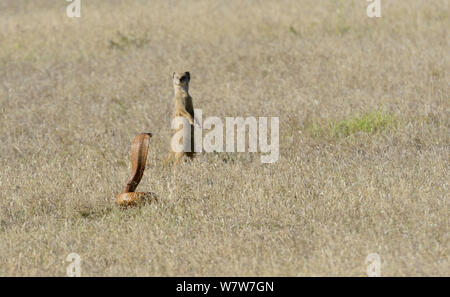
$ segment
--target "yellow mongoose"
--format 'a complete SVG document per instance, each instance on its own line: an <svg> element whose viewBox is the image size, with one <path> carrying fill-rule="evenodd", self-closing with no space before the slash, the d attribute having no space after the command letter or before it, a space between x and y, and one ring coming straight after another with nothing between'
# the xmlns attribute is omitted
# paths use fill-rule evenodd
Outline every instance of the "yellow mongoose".
<svg viewBox="0 0 450 297"><path fill-rule="evenodd" d="M183 151L179 152L175 152L171 145L171 151L165 161L166 163L175 161L176 164L180 162L181 159L185 153L188 157L193 158L194 156L194 118L194 111L192 98L189 94L190 72L173 72L173 84L175 93L174 104L174 112L172 118L181 117L187 118L190 124L191 134L190 152ZM179 128L173 131L173 136L178 132L184 128Z"/></svg>

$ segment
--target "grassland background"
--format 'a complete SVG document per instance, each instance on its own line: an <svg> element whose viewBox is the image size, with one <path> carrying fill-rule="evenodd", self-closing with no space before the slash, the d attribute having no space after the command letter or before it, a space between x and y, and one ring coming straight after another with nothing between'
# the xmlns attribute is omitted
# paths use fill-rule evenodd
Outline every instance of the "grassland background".
<svg viewBox="0 0 450 297"><path fill-rule="evenodd" d="M365 257L371 252L381 255L381 274L387 276L450 275L449 249L449 27L449 12L447 0L382 1L382 18L367 18L365 0L239 1L82 1L81 19L69 19L65 13L67 1L1 0L0 11L0 275L66 275L66 255L76 251L82 258L82 275L159 276L267 276L366 275ZM262 164L256 154L204 154L175 173L161 166L169 145L172 100L171 72L189 69L194 107L203 109L204 116L280 116L280 160L274 164ZM153 133L145 175L138 190L155 192L161 197L159 203L123 211L112 204L129 174L129 147L132 137L145 130ZM345 135L326 132L330 124L351 122L357 115L376 112L386 115L395 122L374 133L362 130Z"/></svg>

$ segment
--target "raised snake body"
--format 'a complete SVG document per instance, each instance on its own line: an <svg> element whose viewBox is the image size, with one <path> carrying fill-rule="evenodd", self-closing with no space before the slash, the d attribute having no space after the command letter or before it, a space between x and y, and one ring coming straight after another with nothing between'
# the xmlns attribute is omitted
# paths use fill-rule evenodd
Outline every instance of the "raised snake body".
<svg viewBox="0 0 450 297"><path fill-rule="evenodd" d="M132 172L121 194L118 195L116 201L119 206L124 206L124 207L144 204L145 202L149 202L156 199L156 195L151 192L135 192L135 190L142 179L145 168L147 158L149 143L151 137L151 133L142 133L135 137L132 142L130 151L132 167Z"/></svg>

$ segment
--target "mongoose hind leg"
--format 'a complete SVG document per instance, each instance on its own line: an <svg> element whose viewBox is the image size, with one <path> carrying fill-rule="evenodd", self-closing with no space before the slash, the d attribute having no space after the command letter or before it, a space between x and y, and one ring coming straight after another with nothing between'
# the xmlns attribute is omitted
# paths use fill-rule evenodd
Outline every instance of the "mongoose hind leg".
<svg viewBox="0 0 450 297"><path fill-rule="evenodd" d="M181 161L184 154L183 152L170 152L167 156L163 163L164 166L170 166L175 167L175 166L180 164Z"/></svg>
<svg viewBox="0 0 450 297"><path fill-rule="evenodd" d="M179 153L175 153L175 163L173 164L177 165L181 163L180 162L184 154L183 152L177 152Z"/></svg>
<svg viewBox="0 0 450 297"><path fill-rule="evenodd" d="M173 152L169 152L167 156L166 157L163 162L163 166L166 166L172 163L174 159L174 154Z"/></svg>

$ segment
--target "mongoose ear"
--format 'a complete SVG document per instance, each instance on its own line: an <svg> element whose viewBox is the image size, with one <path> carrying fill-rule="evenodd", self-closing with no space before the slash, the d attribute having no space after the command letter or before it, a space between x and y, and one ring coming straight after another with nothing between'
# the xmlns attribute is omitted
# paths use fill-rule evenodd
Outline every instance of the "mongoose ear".
<svg viewBox="0 0 450 297"><path fill-rule="evenodd" d="M174 78L175 74L175 72L173 72L172 78Z"/></svg>
<svg viewBox="0 0 450 297"><path fill-rule="evenodd" d="M190 80L190 73L188 72L186 72L186 77L187 75L188 80Z"/></svg>

